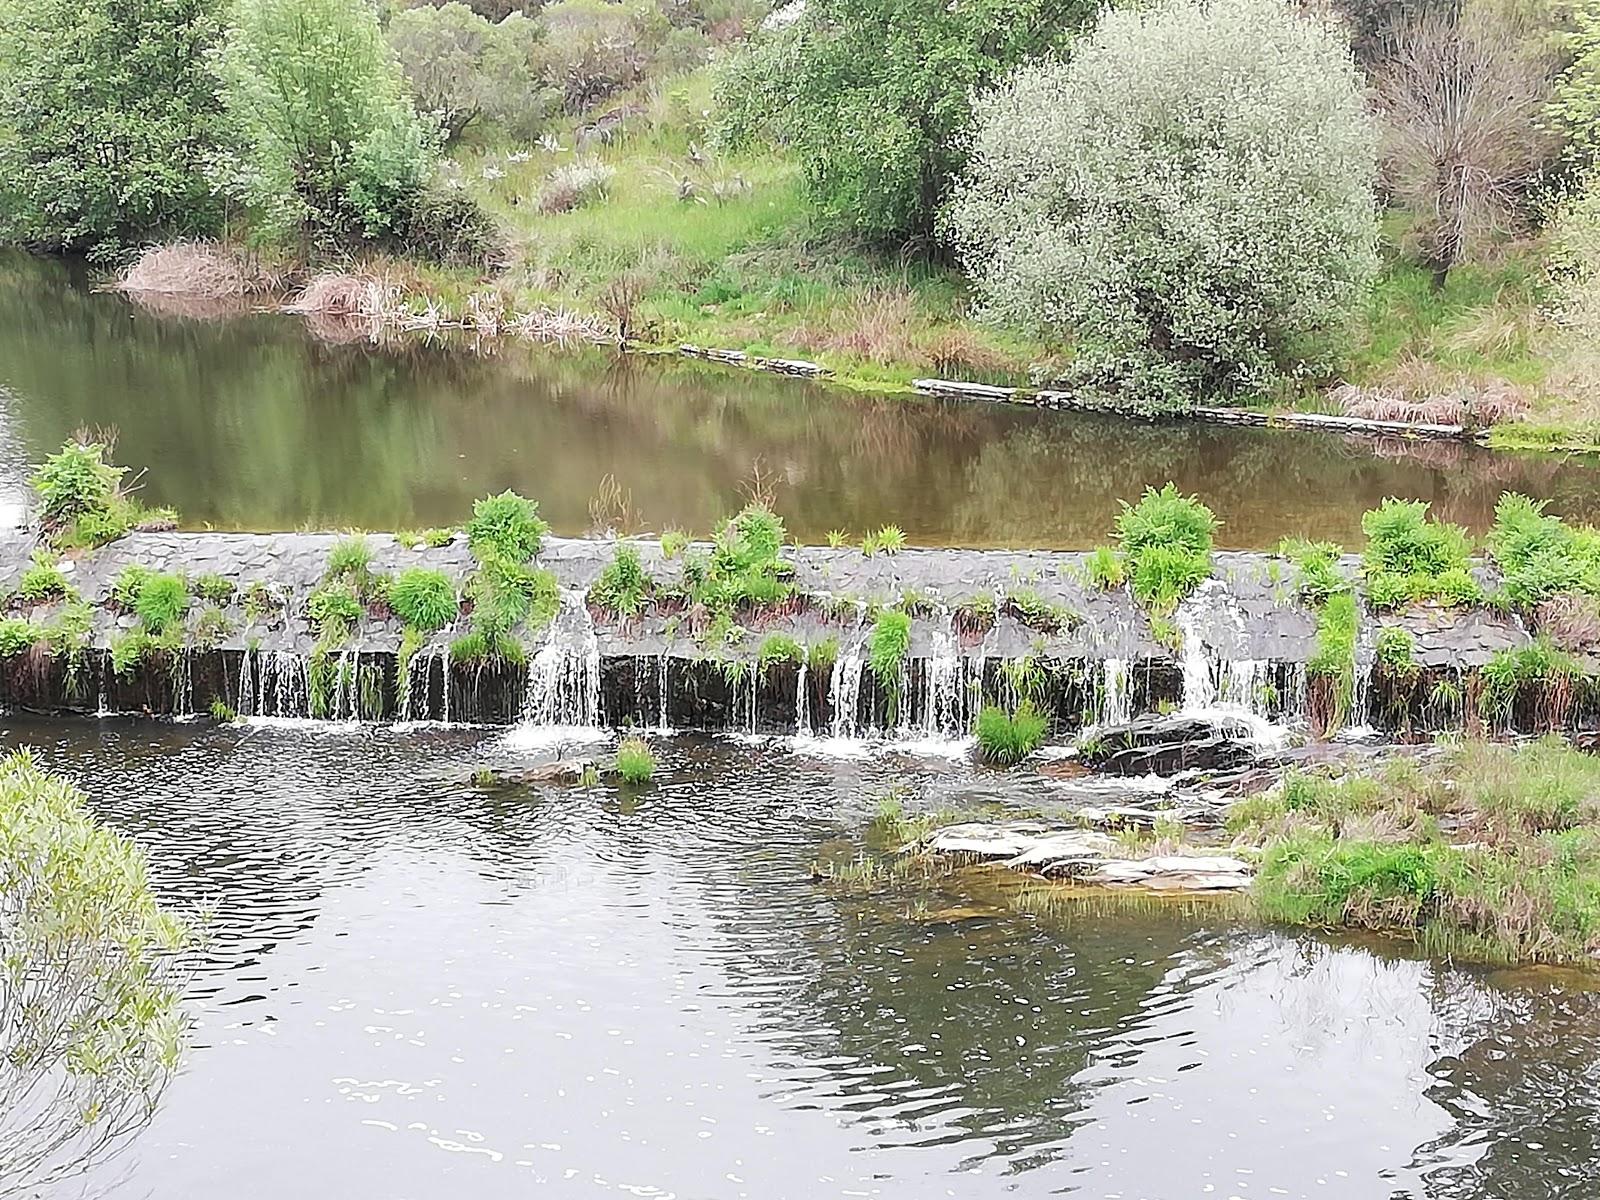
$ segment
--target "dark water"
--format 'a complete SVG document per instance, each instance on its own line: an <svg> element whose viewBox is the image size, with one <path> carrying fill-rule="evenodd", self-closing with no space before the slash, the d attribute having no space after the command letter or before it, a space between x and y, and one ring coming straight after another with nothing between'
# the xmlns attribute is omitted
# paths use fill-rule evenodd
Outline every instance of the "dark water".
<svg viewBox="0 0 1600 1200"><path fill-rule="evenodd" d="M1104 540L1120 500L1170 479L1206 498L1224 522L1219 541L1229 547L1267 547L1286 534L1309 534L1360 544L1359 515L1387 495L1427 498L1449 519L1483 530L1503 489L1548 497L1565 516L1600 518L1600 461L1503 455L1461 445L1380 444L1319 434L1143 423L998 406L870 397L724 368L514 346L492 356L412 338L390 348L318 340L293 318L260 315L215 322L155 314L112 294L96 294L60 264L0 257L0 474L14 486L37 459L82 425L117 428L121 461L147 469L146 498L178 507L190 524L259 529L341 526L392 529L454 523L485 491L512 487L537 498L558 533L582 533L592 525L590 503L609 474L622 484L637 527L703 532L743 502L743 486L758 469L796 537L808 540L895 523L921 544L1084 547Z"/></svg>
<svg viewBox="0 0 1600 1200"><path fill-rule="evenodd" d="M1172 912L1043 920L989 904L963 887L869 899L810 881L809 863L859 833L886 784L905 785L911 806L959 801L996 786L959 765L790 758L685 739L668 741L659 785L631 800L607 789L484 797L454 781L472 760L518 753L483 734L10 723L6 744L30 744L93 791L100 814L147 846L167 897L215 904L215 941L197 986L198 1044L156 1121L117 1167L120 1197L605 1197L984 1197L1064 1195L1154 1200L1215 1196L1539 1200L1600 1194L1600 996L1552 975L1489 975Z"/></svg>

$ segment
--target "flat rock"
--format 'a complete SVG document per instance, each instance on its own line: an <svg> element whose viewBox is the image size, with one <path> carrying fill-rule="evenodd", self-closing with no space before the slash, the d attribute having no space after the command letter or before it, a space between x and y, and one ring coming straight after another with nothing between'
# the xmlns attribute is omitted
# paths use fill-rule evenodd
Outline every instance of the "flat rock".
<svg viewBox="0 0 1600 1200"><path fill-rule="evenodd" d="M931 853L977 857L1010 868L1046 875L1070 877L1080 882L1119 888L1139 888L1163 891L1238 891L1248 886L1254 872L1248 863L1230 856L1177 854L1135 859L1113 857L1118 843L1098 830L1053 828L1039 822L1015 822L1003 824L970 823L948 826L932 833L921 845Z"/></svg>

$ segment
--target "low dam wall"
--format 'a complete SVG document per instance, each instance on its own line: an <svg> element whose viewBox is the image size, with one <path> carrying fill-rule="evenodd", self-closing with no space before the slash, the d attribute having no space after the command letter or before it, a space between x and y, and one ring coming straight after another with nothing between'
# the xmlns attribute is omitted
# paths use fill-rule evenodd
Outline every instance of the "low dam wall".
<svg viewBox="0 0 1600 1200"><path fill-rule="evenodd" d="M1024 690L1038 698L1058 735L1145 712L1231 708L1263 718L1319 721L1317 612L1298 600L1292 566L1269 554L1218 553L1212 577L1168 618L1154 623L1125 588L1103 589L1090 583L1085 554L912 548L868 557L855 548L785 548L792 595L708 636L706 615L678 598L651 603L635 616L621 619L587 603L587 591L617 553L617 541L546 538L537 563L554 574L562 596L553 620L517 633L524 654L472 662L450 652L471 614L403 651L401 623L376 603L337 647L319 646L306 601L324 577L339 534L134 533L96 551L64 556L45 551L89 608L88 628L70 652L41 642L0 669L0 700L15 707L95 713L140 712L180 716L227 708L241 716L733 730L754 733L949 738L966 736L983 702L1015 703ZM1440 689L1410 683L1399 701L1386 689L1372 650L1383 625L1401 625L1412 635L1417 675L1470 695L1472 677L1500 651L1526 645L1530 636L1515 617L1488 610L1419 609L1380 616L1363 609L1351 670L1355 695L1342 720L1395 726L1423 722ZM175 644L132 662L113 663L113 649L140 624L113 596L114 582L128 565L230 583L229 594L192 602ZM391 535L366 535L374 575L428 565L464 585L476 567L463 534L444 545L408 547ZM36 547L20 530L0 541L0 580L12 594L11 614L45 628L64 604L58 597L29 605L14 593ZM886 605L910 615L910 640L896 679L874 672L868 659L875 614ZM655 540L628 541L664 595L707 545L668 555ZM1577 704L1569 719L1592 720L1594 707Z"/></svg>

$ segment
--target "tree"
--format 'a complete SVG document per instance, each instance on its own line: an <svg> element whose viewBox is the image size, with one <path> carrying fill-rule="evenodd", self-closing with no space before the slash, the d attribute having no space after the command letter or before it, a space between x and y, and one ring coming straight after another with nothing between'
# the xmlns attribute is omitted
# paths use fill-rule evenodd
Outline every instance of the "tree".
<svg viewBox="0 0 1600 1200"><path fill-rule="evenodd" d="M1107 12L1070 61L1028 65L977 104L970 165L953 192L945 223L988 316L1077 339L1076 380L1143 404L1176 405L1203 393L1255 392L1321 365L1328 338L1366 288L1375 269L1374 175L1377 139L1343 35L1276 0L1172 0L1150 9Z"/></svg>
<svg viewBox="0 0 1600 1200"><path fill-rule="evenodd" d="M1398 29L1389 56L1374 76L1373 95L1383 123L1383 177L1391 193L1418 219L1415 233L1421 258L1441 285L1451 267L1485 239L1514 230L1526 214L1528 193L1553 158L1558 144L1541 119L1549 97L1554 64L1544 32L1519 11L1484 3L1468 7L1460 16L1428 11Z"/></svg>
<svg viewBox="0 0 1600 1200"><path fill-rule="evenodd" d="M42 772L26 750L0 760L0 1197L32 1195L87 1170L121 1148L152 1114L180 1056L185 1026L179 1003L193 942L187 927L157 905L146 880L143 855L131 842L99 825L85 808L85 798L68 781Z"/></svg>
<svg viewBox="0 0 1600 1200"><path fill-rule="evenodd" d="M474 122L485 120L532 133L550 108L540 93L535 56L542 33L539 23L513 13L497 24L484 19L467 6L454 0L439 7L426 5L395 12L385 33L395 52L421 112L436 119L447 143L456 140Z"/></svg>
<svg viewBox="0 0 1600 1200"><path fill-rule="evenodd" d="M209 231L218 215L201 168L215 135L216 87L204 60L217 35L217 0L141 0L132 6L113 0L0 0L0 238L52 250L114 250L148 236Z"/></svg>
<svg viewBox="0 0 1600 1200"><path fill-rule="evenodd" d="M268 230L301 232L331 242L376 238L402 224L413 209L434 164L436 148L410 100L398 63L382 36L374 8L347 0L238 0L217 62L227 120L242 155L235 185L258 210Z"/></svg>
<svg viewBox="0 0 1600 1200"><path fill-rule="evenodd" d="M1569 60L1553 87L1547 114L1556 128L1565 135L1569 155L1581 169L1590 168L1600 156L1600 0L1574 0L1566 9L1566 26L1560 38Z"/></svg>
<svg viewBox="0 0 1600 1200"><path fill-rule="evenodd" d="M745 53L732 60L719 81L724 136L735 142L766 134L793 147L803 166L811 199L826 220L879 241L932 241L937 208L966 157L961 135L971 116L971 94L994 83L1016 64L1066 45L1095 12L1096 0L807 0L802 13L779 28L758 36Z"/></svg>

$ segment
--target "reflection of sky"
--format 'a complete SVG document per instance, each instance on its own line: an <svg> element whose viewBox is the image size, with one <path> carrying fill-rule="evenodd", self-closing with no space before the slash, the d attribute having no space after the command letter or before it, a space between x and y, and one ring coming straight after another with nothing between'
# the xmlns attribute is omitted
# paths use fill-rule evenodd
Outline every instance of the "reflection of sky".
<svg viewBox="0 0 1600 1200"><path fill-rule="evenodd" d="M1001 1195L1395 1197L1461 1200L1562 1195L1522 1185L1591 1171L1593 1098L1577 1097L1596 1058L1595 1007L1576 994L1536 1007L1465 972L1176 915L1083 915L1060 925L984 909L959 889L864 898L811 882L808 866L830 839L863 826L885 785L906 785L911 806L952 803L972 785L965 768L764 757L687 738L664 741L660 784L632 801L606 789L479 795L458 782L477 760L513 752L480 735L19 722L6 735L84 782L107 818L149 847L160 886L217 904L217 929L196 1048L159 1117L119 1167L131 1196L523 1197L528 1195L997 1197ZM1542 1149L1534 1163L1506 1135L1534 1129Z"/></svg>

